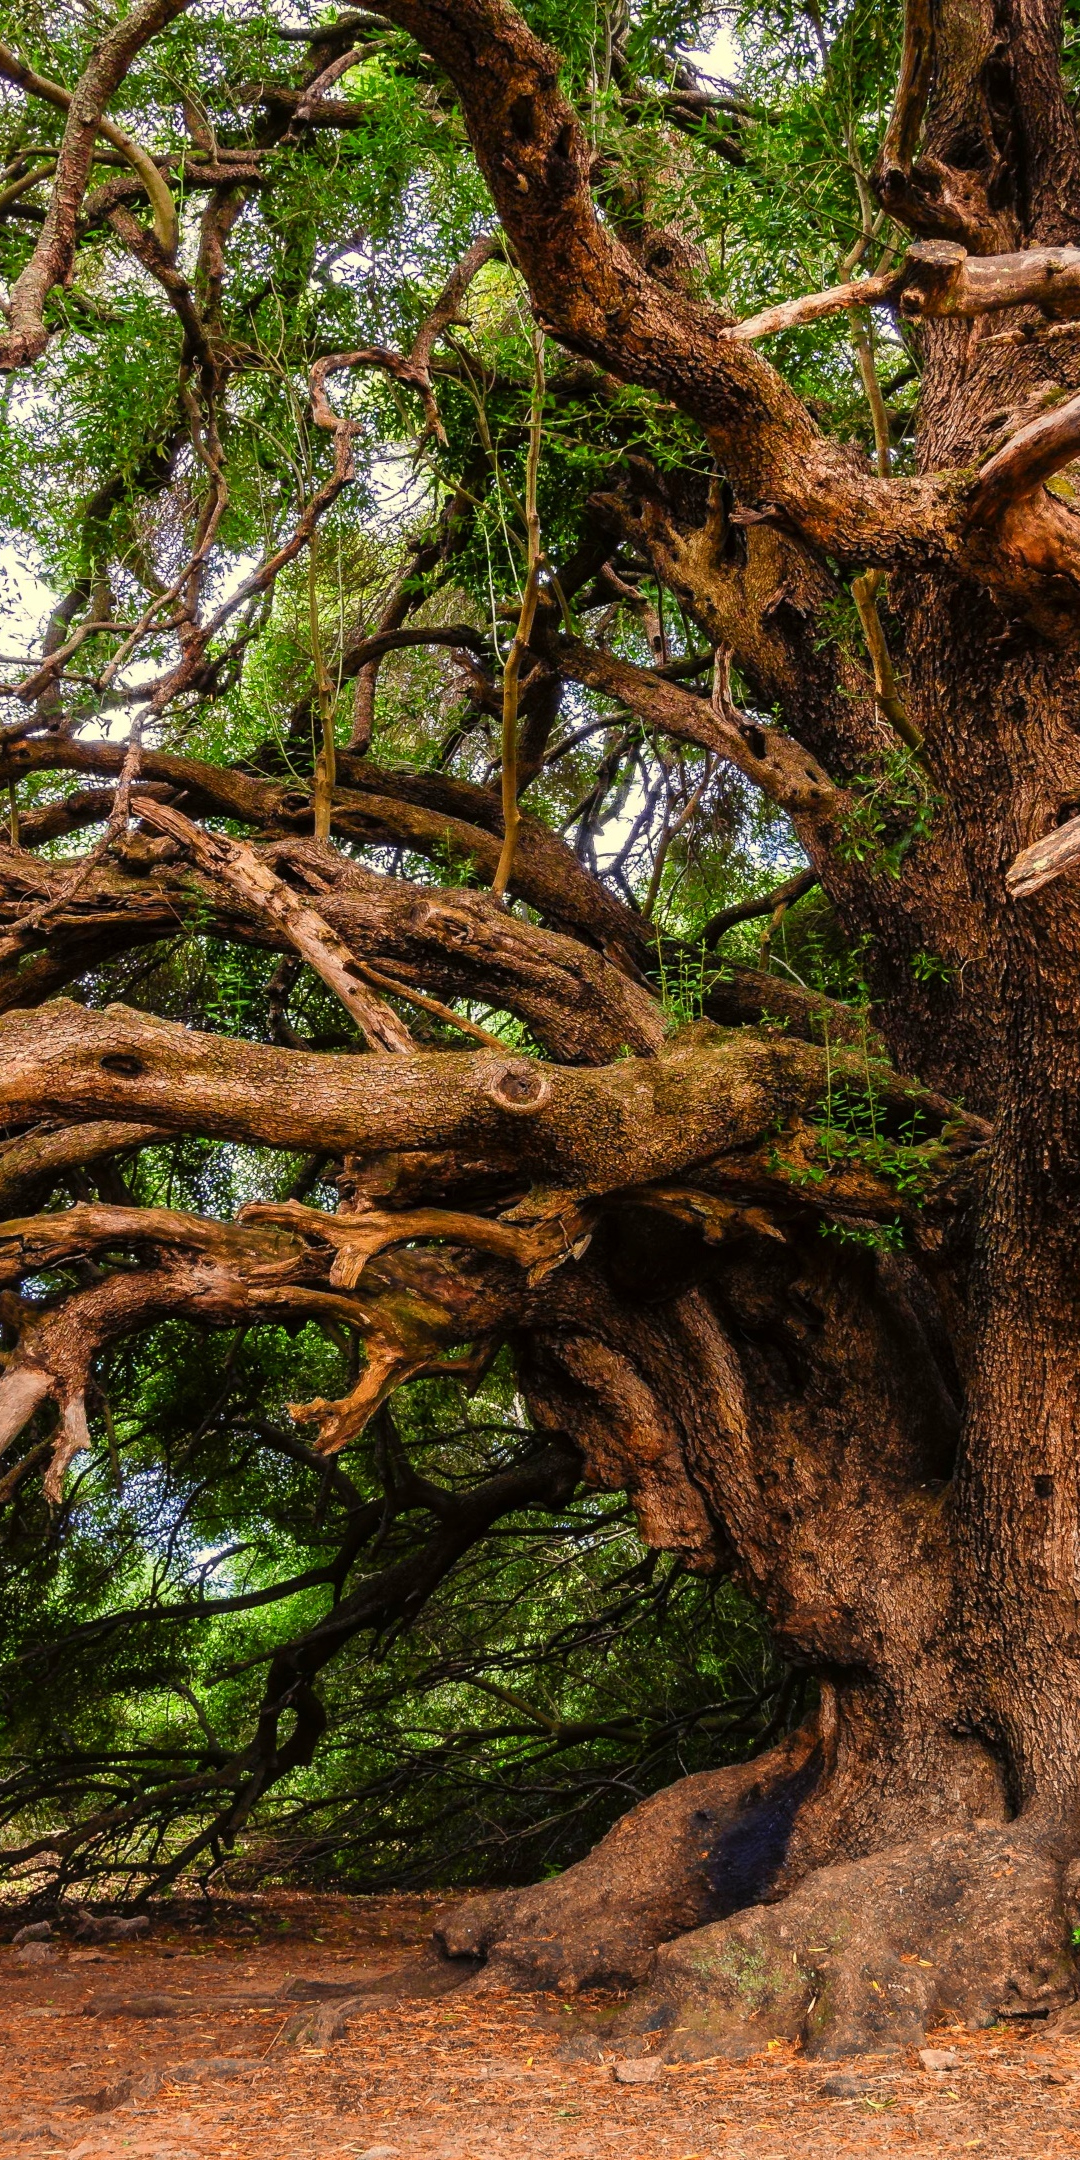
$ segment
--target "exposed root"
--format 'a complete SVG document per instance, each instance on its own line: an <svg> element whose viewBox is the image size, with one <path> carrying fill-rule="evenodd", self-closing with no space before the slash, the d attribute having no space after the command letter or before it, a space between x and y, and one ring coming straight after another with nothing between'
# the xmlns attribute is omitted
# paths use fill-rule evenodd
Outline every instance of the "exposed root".
<svg viewBox="0 0 1080 2160"><path fill-rule="evenodd" d="M782 1866L794 1816L816 1781L819 1764L812 1733L801 1732L760 1760L688 1776L634 1807L585 1858L556 1879L519 1891L500 1892L474 1899L443 1921L434 1938L447 1956L484 1959L492 1977L503 1984L556 1988L565 1994L595 1985L637 1986L649 1972L658 1945L765 1895Z"/></svg>
<svg viewBox="0 0 1080 2160"><path fill-rule="evenodd" d="M1042 1849L1019 1828L984 1824L813 1872L782 1902L743 1911L659 1947L648 1987L628 2011L628 2029L639 2034L664 2032L661 2051L668 2060L751 2054L775 2037L802 2042L809 2054L825 2057L894 2050L922 2041L927 2024L951 2014L978 2028L1003 2017L1046 2016L1076 1993L1060 1860Z"/></svg>

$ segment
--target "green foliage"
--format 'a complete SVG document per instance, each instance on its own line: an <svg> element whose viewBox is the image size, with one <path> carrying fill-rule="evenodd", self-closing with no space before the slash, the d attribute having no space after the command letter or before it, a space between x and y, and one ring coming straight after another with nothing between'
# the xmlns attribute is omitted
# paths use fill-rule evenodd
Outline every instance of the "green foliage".
<svg viewBox="0 0 1080 2160"><path fill-rule="evenodd" d="M935 1166L934 1153L924 1138L916 1137L918 1120L913 1117L906 1129L907 1137L897 1139L874 1128L872 1098L864 1098L866 1121L860 1130L837 1120L835 1103L831 1100L822 1106L823 1118L817 1134L826 1176L847 1161L864 1165L891 1186L899 1198L917 1205L932 1182Z"/></svg>
<svg viewBox="0 0 1080 2160"><path fill-rule="evenodd" d="M854 801L843 819L841 845L847 857L895 879L899 877L905 857L930 831L936 802L915 753L903 746L889 752L875 772L855 775L851 784Z"/></svg>
<svg viewBox="0 0 1080 2160"><path fill-rule="evenodd" d="M11 1523L0 1551L7 1764L4 1817L40 1837L64 1822L74 1800L125 1802L135 1819L122 1836L99 1836L87 1857L91 1875L115 1882L179 1851L214 1807L213 1792L164 1807L165 1827L149 1805L175 1779L203 1773L251 1731L273 1647L334 1609L334 1563L359 1509L385 1492L385 1429L349 1455L346 1474L333 1478L291 1440L286 1400L293 1389L333 1393L342 1385L341 1351L315 1327L205 1336L169 1322L115 1355L101 1390L116 1406L108 1424L96 1417L93 1446L56 1522L31 1498ZM695 1580L669 1559L644 1552L622 1500L582 1494L553 1517L507 1517L424 1606L408 1632L353 1642L332 1666L324 1687L330 1741L315 1765L288 1777L229 1859L230 1880L283 1870L368 1888L384 1883L524 1879L577 1856L638 1791L742 1749L775 1704L781 1676L754 1616L732 1589ZM525 1438L511 1369L503 1362L471 1397L454 1381L425 1382L400 1399L393 1439L426 1478L458 1491L508 1462ZM235 1200L245 1172L236 1164L230 1194L212 1190L213 1157L180 1142L145 1163L143 1197L208 1208ZM415 1515L388 1510L369 1568L408 1557L422 1531Z"/></svg>
<svg viewBox="0 0 1080 2160"><path fill-rule="evenodd" d="M939 984L946 987L953 979L953 971L941 956L922 949L912 954L910 961L911 970L917 981L926 985Z"/></svg>
<svg viewBox="0 0 1080 2160"><path fill-rule="evenodd" d="M825 1219L818 1225L822 1235L842 1244L877 1253L903 1250L905 1241L903 1226L899 1219L886 1223L848 1222L838 1219Z"/></svg>
<svg viewBox="0 0 1080 2160"><path fill-rule="evenodd" d="M686 1026L701 1018L711 982L717 972L715 962L711 962L704 942L696 947L681 945L673 952L666 952L659 936L657 942L656 981L664 1010L675 1027Z"/></svg>

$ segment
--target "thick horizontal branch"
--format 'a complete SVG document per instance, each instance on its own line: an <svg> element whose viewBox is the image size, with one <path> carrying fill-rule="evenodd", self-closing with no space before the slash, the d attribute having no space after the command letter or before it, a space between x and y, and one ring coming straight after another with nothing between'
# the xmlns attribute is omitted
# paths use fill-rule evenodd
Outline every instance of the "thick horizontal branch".
<svg viewBox="0 0 1080 2160"><path fill-rule="evenodd" d="M240 1224L158 1207L120 1206L80 1202L64 1210L4 1221L0 1228L0 1284L11 1286L43 1270L56 1268L95 1252L141 1245L207 1254L239 1270L248 1269L257 1280L260 1269L269 1277L302 1257L299 1241L273 1226L246 1228Z"/></svg>
<svg viewBox="0 0 1080 2160"><path fill-rule="evenodd" d="M330 1215L297 1202L247 1204L234 1223L160 1207L120 1206L94 1202L0 1223L0 1285L12 1286L40 1272L95 1253L142 1246L207 1254L246 1274L253 1300L262 1289L323 1277L334 1288L354 1289L373 1258L395 1247L429 1241L479 1250L521 1268L534 1283L571 1258L592 1221L587 1211L568 1196L563 1206L540 1212L535 1220L496 1219L439 1206L386 1212L370 1207L356 1213ZM359 1307L355 1318L362 1326L365 1314Z"/></svg>
<svg viewBox="0 0 1080 2160"><path fill-rule="evenodd" d="M826 1084L825 1053L808 1044L736 1031L676 1038L671 1054L653 1059L624 1059L603 1068L558 1068L489 1051L355 1057L278 1050L198 1033L115 1005L98 1013L63 1001L0 1020L0 1112L11 1121L59 1114L146 1120L167 1129L287 1148L356 1155L462 1148L505 1166L525 1182L557 1181L585 1194L677 1176L684 1168L763 1139L782 1120L817 1103ZM873 1084L882 1102L911 1109L934 1102L925 1091L881 1068L843 1051L832 1053L833 1080L843 1071L858 1088Z"/></svg>
<svg viewBox="0 0 1080 2160"><path fill-rule="evenodd" d="M865 1012L810 989L781 973L724 962L707 986L703 1008L705 1017L724 1027L751 1027L761 1024L782 1026L789 1038L821 1044L829 1042L869 1048L874 1059L886 1057L878 1032L868 1025Z"/></svg>
<svg viewBox="0 0 1080 2160"><path fill-rule="evenodd" d="M305 894L348 949L375 976L390 978L407 992L431 989L443 997L468 999L524 1018L538 1041L558 1062L602 1064L626 1047L646 1055L660 1048L668 1029L665 1017L649 989L586 944L510 914L481 891L418 885L377 874L312 838L262 843L256 857L296 893ZM84 971L136 946L198 928L202 934L288 951L291 942L266 916L212 878L159 857L171 844L133 834L112 859L94 867L68 909L62 895L72 865L0 849L0 924L17 936L25 908L53 898L45 951L30 958L35 935L0 979L0 1010L40 1003Z"/></svg>
<svg viewBox="0 0 1080 2160"><path fill-rule="evenodd" d="M339 785L331 804L332 829L343 837L402 846L460 871L472 870L488 883L493 881L502 846L501 814L497 797L477 785L436 772L418 773L385 769L342 753L338 758ZM585 937L616 962L636 972L646 956L646 939L630 911L587 874L568 846L539 819L523 813L510 891L555 925ZM314 825L314 792L230 766L219 766L144 747L140 758L140 782L163 783L178 791L176 802L188 816L220 815L263 829L310 833ZM11 782L32 771L61 770L120 778L126 753L123 744L47 736L11 743L0 754L0 783Z"/></svg>
<svg viewBox="0 0 1080 2160"><path fill-rule="evenodd" d="M69 1115L88 1107L150 1111L154 1126L282 1146L312 1145L359 1159L421 1153L438 1161L441 1150L480 1154L532 1189L499 1219L439 1206L326 1214L297 1203L251 1205L235 1223L163 1209L91 1203L7 1222L0 1237L0 1285L133 1247L158 1257L149 1269L119 1268L51 1310L23 1305L17 1345L0 1380L0 1448L10 1445L40 1405L52 1399L61 1417L45 1489L58 1498L66 1465L89 1441L86 1400L94 1360L107 1344L168 1314L215 1326L285 1317L344 1321L363 1335L367 1353L360 1377L345 1398L292 1406L294 1417L319 1424L319 1451L333 1454L358 1434L392 1390L419 1374L464 1368L447 1360L456 1344L470 1344L477 1369L515 1313L499 1262L523 1273L530 1289L585 1251L599 1206L659 1208L718 1244L732 1236L783 1235L760 1210L757 1196L796 1213L809 1203L817 1212L881 1219L910 1214L876 1164L837 1142L820 1170L822 1097L838 1083L872 1090L883 1113L908 1118L917 1104L944 1128L951 1109L857 1053L698 1028L683 1032L667 1057L573 1072L492 1053L319 1058L205 1036L113 1006L103 1014L55 1005L34 1018L0 1024L0 1113L14 1120L64 1104ZM490 1284L459 1257L445 1266L424 1249L433 1240L496 1263ZM930 1175L947 1152L940 1137L924 1150ZM389 1270L379 1256L409 1246Z"/></svg>
<svg viewBox="0 0 1080 2160"><path fill-rule="evenodd" d="M104 1120L53 1129L38 1128L0 1145L0 1219L12 1216L67 1172L149 1144L162 1137L158 1127L142 1123Z"/></svg>

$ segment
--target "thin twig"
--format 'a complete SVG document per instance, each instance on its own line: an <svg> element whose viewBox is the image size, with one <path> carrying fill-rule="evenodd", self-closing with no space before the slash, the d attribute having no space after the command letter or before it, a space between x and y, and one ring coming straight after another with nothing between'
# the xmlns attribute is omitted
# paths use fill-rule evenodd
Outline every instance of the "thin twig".
<svg viewBox="0 0 1080 2160"><path fill-rule="evenodd" d="M541 561L540 531L537 507L537 484L542 434L544 390L544 334L537 325L533 331L534 372L524 502L527 543L527 569L518 622L503 672L502 729L502 801L504 838L492 890L494 897L504 899L513 868L520 821L518 802L517 726L521 663L532 633L538 596Z"/></svg>
<svg viewBox="0 0 1080 2160"><path fill-rule="evenodd" d="M308 552L308 593L311 643L320 727L320 746L315 760L313 800L315 838L321 841L328 841L331 825L333 793L336 785L335 694L326 669L319 628L316 570L317 535L313 532Z"/></svg>

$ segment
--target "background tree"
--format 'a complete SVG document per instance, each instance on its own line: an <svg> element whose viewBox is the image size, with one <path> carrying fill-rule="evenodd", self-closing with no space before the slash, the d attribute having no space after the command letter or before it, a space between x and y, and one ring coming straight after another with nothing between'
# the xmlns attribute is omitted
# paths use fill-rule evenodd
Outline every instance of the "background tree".
<svg viewBox="0 0 1080 2160"><path fill-rule="evenodd" d="M747 2024L828 2049L913 2037L931 2012L1038 2014L1069 1993L1080 1746L1076 1596L1080 1005L1074 981L1080 773L1074 706L1080 538L1069 471L1079 446L1080 175L1069 23L1039 0L910 6L901 46L874 10L746 9L737 87L697 69L705 9L409 0L335 18L144 0L119 21L44 8L0 58L11 101L0 211L9 272L6 514L60 594L35 652L11 670L0 764L11 820L0 862L5 1359L0 1409L16 1538L72 1558L84 1456L116 1478L132 1446L151 1486L158 1342L227 1341L208 1461L226 1536L270 1459L322 1468L334 1555L234 1594L285 1604L256 1715L215 1723L196 1693L177 1771L136 1776L70 1829L70 1783L12 1787L62 1856L158 1825L166 1878L234 1840L266 1793L311 1763L328 1715L319 1680L348 1641L401 1629L500 1525L583 1507L575 1488L629 1493L647 1546L751 1594L817 1702L800 1724L769 1672L750 1694L778 1746L657 1792L561 1881L484 1900L455 1919L444 1946L547 1984L650 1980L638 2014L683 2050L745 2044ZM426 1474L422 1404L442 1384L470 1431ZM477 1447L472 1387L500 1432Z"/></svg>

